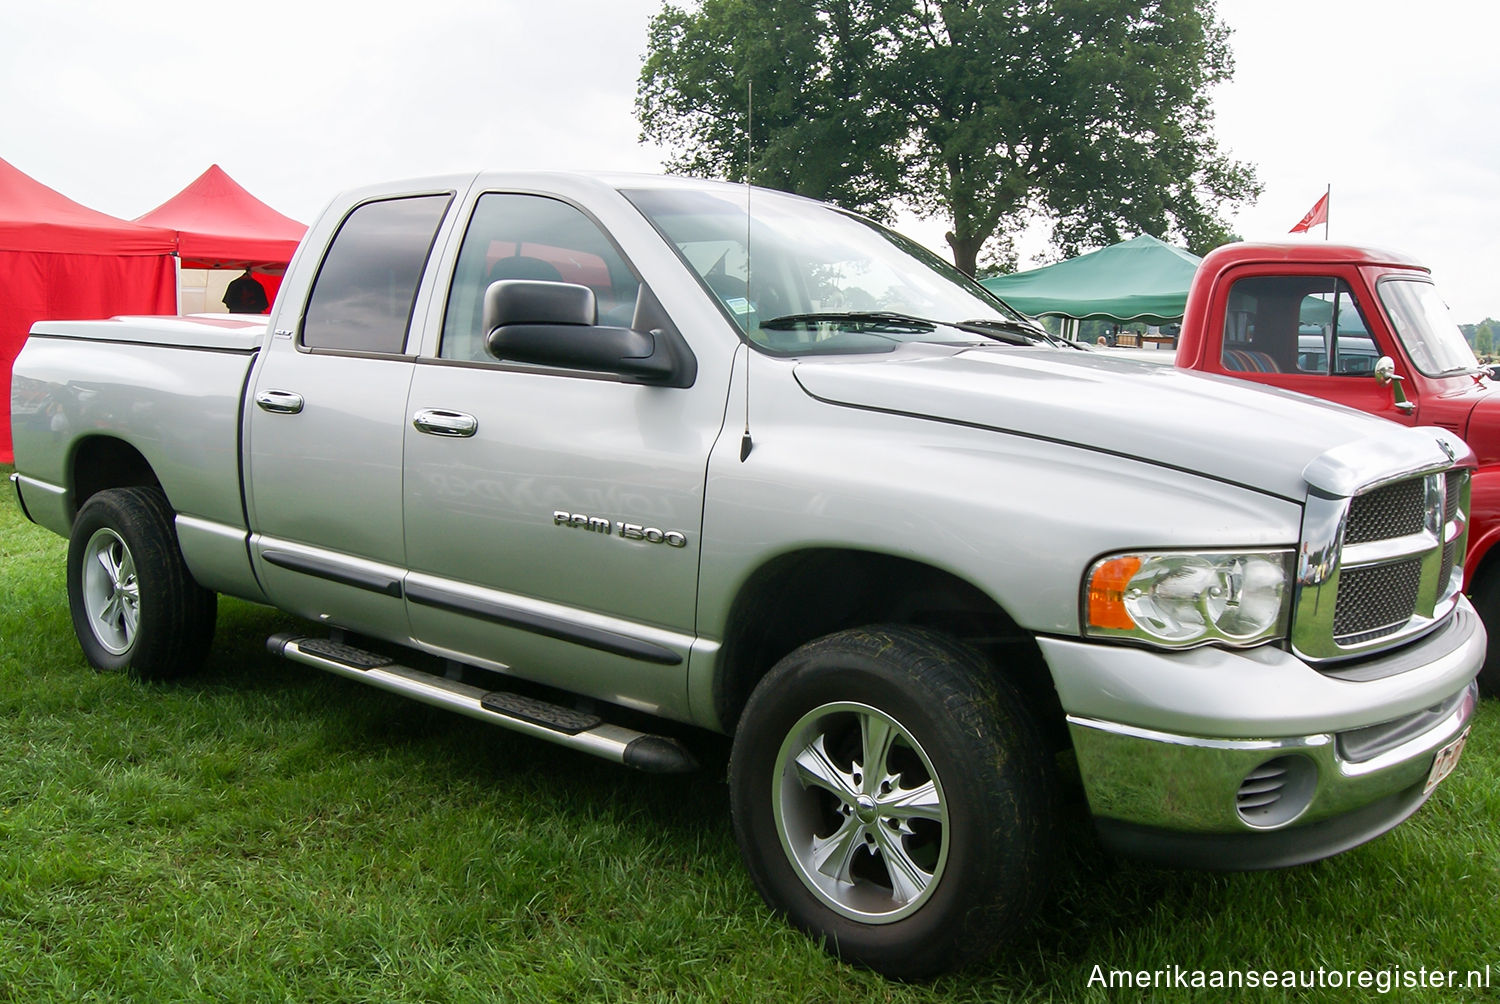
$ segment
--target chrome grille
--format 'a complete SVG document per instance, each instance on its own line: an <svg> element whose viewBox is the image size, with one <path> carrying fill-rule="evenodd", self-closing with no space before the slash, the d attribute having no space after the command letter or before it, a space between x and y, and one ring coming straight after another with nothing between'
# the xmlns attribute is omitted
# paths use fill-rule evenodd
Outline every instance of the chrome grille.
<svg viewBox="0 0 1500 1004"><path fill-rule="evenodd" d="M1416 608L1421 580L1421 560L1411 559L1402 562L1351 569L1343 573L1336 605L1333 630L1335 642L1342 646L1354 645L1395 633L1404 627Z"/></svg>
<svg viewBox="0 0 1500 1004"><path fill-rule="evenodd" d="M1470 471L1461 468L1448 471L1445 478L1444 528L1459 527L1457 535L1445 533L1446 543L1443 550L1439 582L1445 584L1446 591L1455 592L1461 587L1461 582L1450 582L1457 568L1460 572L1466 544L1466 529Z"/></svg>
<svg viewBox="0 0 1500 1004"><path fill-rule="evenodd" d="M1459 511L1461 497L1469 479L1469 472L1465 469L1456 469L1448 472L1445 478L1446 501L1444 518L1446 522L1452 522L1455 518Z"/></svg>
<svg viewBox="0 0 1500 1004"><path fill-rule="evenodd" d="M1447 583L1451 577L1456 564L1456 554L1459 542L1453 541L1445 545L1442 554L1442 561L1439 582Z"/></svg>
<svg viewBox="0 0 1500 1004"><path fill-rule="evenodd" d="M1345 538L1346 545L1405 536L1419 532L1423 529L1426 488L1423 479L1413 479L1388 485L1351 499Z"/></svg>
<svg viewBox="0 0 1500 1004"><path fill-rule="evenodd" d="M1444 453L1433 462L1432 438L1402 444L1411 463L1404 475L1394 460L1382 474L1380 458L1363 455L1364 464L1350 464L1348 455L1333 451L1308 466L1309 492L1304 514L1291 638L1295 652L1312 662L1330 661L1378 651L1425 632L1449 615L1457 602L1467 530L1470 485L1468 470L1445 461L1460 454L1461 441L1437 439ZM1363 484L1356 477L1363 467L1375 468ZM1419 435L1433 430L1411 430Z"/></svg>

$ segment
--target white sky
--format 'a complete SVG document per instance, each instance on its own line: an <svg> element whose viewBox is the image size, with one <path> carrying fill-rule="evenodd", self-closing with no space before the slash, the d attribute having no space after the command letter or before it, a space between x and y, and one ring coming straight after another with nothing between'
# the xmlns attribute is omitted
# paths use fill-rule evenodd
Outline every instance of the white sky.
<svg viewBox="0 0 1500 1004"><path fill-rule="evenodd" d="M258 0L251 4L77 0L0 0L0 158L86 206L129 219L157 207L214 162L277 210L308 223L337 190L386 179L482 168L660 170L661 152L640 145L632 107L648 23L661 0L428 0L415 4ZM1460 322L1500 316L1500 137L1493 112L1500 95L1500 66L1492 44L1500 17L1488 0L1219 0L1220 15L1235 31L1236 79L1217 94L1217 135L1235 157L1257 164L1266 192L1233 220L1246 239L1281 239L1332 183L1332 238L1407 251L1431 266ZM911 226L912 235L934 245L944 227L930 223Z"/></svg>

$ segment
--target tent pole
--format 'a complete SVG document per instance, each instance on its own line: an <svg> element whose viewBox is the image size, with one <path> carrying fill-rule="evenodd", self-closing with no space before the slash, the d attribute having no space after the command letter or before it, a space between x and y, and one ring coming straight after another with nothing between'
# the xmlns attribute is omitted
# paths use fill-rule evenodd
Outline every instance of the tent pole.
<svg viewBox="0 0 1500 1004"><path fill-rule="evenodd" d="M176 298L176 315L181 316L183 312L181 278L181 258L174 254L172 258L174 265L174 283Z"/></svg>

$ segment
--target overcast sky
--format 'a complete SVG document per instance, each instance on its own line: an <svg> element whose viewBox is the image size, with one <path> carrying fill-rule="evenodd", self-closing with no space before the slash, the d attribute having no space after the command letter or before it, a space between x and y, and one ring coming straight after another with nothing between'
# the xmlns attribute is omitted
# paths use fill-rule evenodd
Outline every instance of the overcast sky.
<svg viewBox="0 0 1500 1004"><path fill-rule="evenodd" d="M336 190L385 179L484 168L659 170L663 153L639 144L632 103L649 19L661 0L425 0L416 4L259 0L254 4L5 0L0 17L0 157L78 202L125 219L141 215L168 199L214 162L280 212L309 223ZM1234 31L1236 79L1217 93L1217 135L1235 157L1256 164L1266 192L1233 220L1246 239L1280 239L1332 184L1332 238L1407 251L1431 266L1460 322L1500 316L1500 141L1494 114L1500 82L1493 37L1500 18L1486 0L1219 0L1220 15ZM944 227L911 223L912 234L932 245Z"/></svg>

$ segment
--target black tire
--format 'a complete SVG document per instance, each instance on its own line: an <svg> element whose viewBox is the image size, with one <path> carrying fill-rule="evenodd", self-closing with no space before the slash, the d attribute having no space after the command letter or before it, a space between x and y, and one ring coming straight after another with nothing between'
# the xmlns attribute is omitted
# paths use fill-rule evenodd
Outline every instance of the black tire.
<svg viewBox="0 0 1500 1004"><path fill-rule="evenodd" d="M1491 567L1478 580L1470 591L1470 598L1486 628L1488 639L1485 662L1478 675L1479 688L1482 695L1490 697L1500 696L1500 569Z"/></svg>
<svg viewBox="0 0 1500 1004"><path fill-rule="evenodd" d="M88 662L101 671L125 669L140 679L165 679L194 670L202 664L210 648L216 615L216 594L199 586L184 563L176 537L173 510L158 489L133 487L101 491L90 498L80 511L71 532L68 553L68 595L75 632Z"/></svg>
<svg viewBox="0 0 1500 1004"><path fill-rule="evenodd" d="M1018 691L973 649L944 635L902 627L875 627L842 632L807 644L782 660L757 686L738 722L729 777L735 834L752 878L767 903L843 959L903 980L927 977L984 956L1034 914L1050 885L1057 801L1053 765L1036 720ZM870 747L884 748L885 779L865 778ZM824 780L806 783L813 772Z"/></svg>

